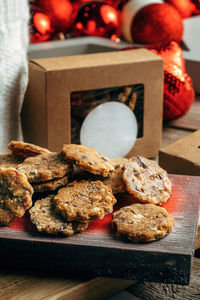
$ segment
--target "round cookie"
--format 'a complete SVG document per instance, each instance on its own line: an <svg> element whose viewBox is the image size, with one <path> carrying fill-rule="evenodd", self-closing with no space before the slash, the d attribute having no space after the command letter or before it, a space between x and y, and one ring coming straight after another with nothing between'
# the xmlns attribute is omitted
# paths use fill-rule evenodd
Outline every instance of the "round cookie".
<svg viewBox="0 0 200 300"><path fill-rule="evenodd" d="M33 187L35 193L38 193L49 192L57 190L59 188L66 186L68 182L68 175L65 176L61 178L56 179L43 182L32 183L32 187Z"/></svg>
<svg viewBox="0 0 200 300"><path fill-rule="evenodd" d="M55 179L56 178L60 178L64 176L70 172L72 168L70 164L66 161L61 153L57 154L58 153L50 153L46 154L43 154L33 157L26 158L22 164L18 167L18 170L23 173L28 177L29 182L41 182Z"/></svg>
<svg viewBox="0 0 200 300"><path fill-rule="evenodd" d="M89 221L95 219L101 219L107 214L111 213L113 210L113 206L116 202L116 200L112 193L111 188L105 185L100 181L93 181L89 182L85 180L81 181L75 182L68 185L67 187L60 189L54 199L55 206L57 211L61 213L68 221L77 220L82 222Z"/></svg>
<svg viewBox="0 0 200 300"><path fill-rule="evenodd" d="M0 224L7 225L15 218L23 216L26 210L30 208L32 204L32 199L33 189L29 182L28 182L27 178L24 174L20 173L14 168L4 168L0 170Z"/></svg>
<svg viewBox="0 0 200 300"><path fill-rule="evenodd" d="M141 202L146 203L150 203L158 205L161 205L167 201L171 195L171 182L168 176L166 171L161 168L156 162L145 158L140 156L137 156L130 159L124 166L123 179L125 183L127 191L131 194L137 199Z"/></svg>
<svg viewBox="0 0 200 300"><path fill-rule="evenodd" d="M74 221L75 222L67 222L62 216L55 212L52 200L54 196L51 195L46 198L36 201L33 207L29 210L31 222L36 225L38 231L41 232L45 232L49 234L63 234L67 236L70 236L76 233L81 232L87 228L89 224L88 222L82 223Z"/></svg>
<svg viewBox="0 0 200 300"><path fill-rule="evenodd" d="M10 168L10 167L14 168L18 168L18 165L24 161L25 160L21 157L19 157L9 154L1 154L0 157L0 168Z"/></svg>
<svg viewBox="0 0 200 300"><path fill-rule="evenodd" d="M96 174L101 175L105 177L109 175L110 171L113 171L114 169L112 162L109 158L102 154L96 151L95 149L81 145L69 144L65 144L67 145L63 145L63 147L62 152L66 159L71 161L76 164L79 168L90 172Z"/></svg>
<svg viewBox="0 0 200 300"><path fill-rule="evenodd" d="M38 155L46 153L46 154L51 152L49 150L33 144L21 142L22 141L12 141L8 144L8 148L12 153L13 154L17 156L25 158L29 157L33 157Z"/></svg>
<svg viewBox="0 0 200 300"><path fill-rule="evenodd" d="M174 219L172 217L164 208L157 206L153 204L137 204L130 205L122 208L113 214L112 227L116 235L120 237L125 238L133 242L150 242L155 240L160 239L167 235L172 231L174 223Z"/></svg>

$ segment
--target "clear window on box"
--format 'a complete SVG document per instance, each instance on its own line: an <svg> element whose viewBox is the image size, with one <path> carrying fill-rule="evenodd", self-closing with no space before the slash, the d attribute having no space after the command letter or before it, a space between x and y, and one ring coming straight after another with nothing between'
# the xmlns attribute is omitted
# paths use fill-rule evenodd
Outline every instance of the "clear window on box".
<svg viewBox="0 0 200 300"><path fill-rule="evenodd" d="M104 89L100 89L84 91L77 91L71 93L71 143L76 144L80 144L80 133L83 122L90 112L100 105L108 102L113 101L119 102L129 107L133 112L136 118L138 127L137 138L143 137L143 123L144 101L144 84L135 84L121 87L113 87ZM119 122L123 122L123 120L119 120Z"/></svg>

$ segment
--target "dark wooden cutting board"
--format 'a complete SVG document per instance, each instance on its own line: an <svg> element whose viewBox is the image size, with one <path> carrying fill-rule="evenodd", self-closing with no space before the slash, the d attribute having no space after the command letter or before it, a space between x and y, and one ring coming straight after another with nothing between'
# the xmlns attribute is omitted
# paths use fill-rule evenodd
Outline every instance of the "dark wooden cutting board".
<svg viewBox="0 0 200 300"><path fill-rule="evenodd" d="M172 214L175 220L174 228L172 233L164 238L155 242L138 244L127 242L118 238L114 237L110 228L111 215L107 215L103 220L92 222L88 229L81 233L68 238L64 237L52 236L38 233L30 222L28 214L23 218L16 220L8 227L0 227L0 252L1 256L0 263L0 267L10 268L27 269L37 271L43 271L81 275L112 277L118 278L181 284L189 284L191 265L193 257L198 219L199 203L200 181L200 177L177 175L170 175L173 185L172 196L164 206L168 212ZM134 202L132 196L125 194L118 197L117 209L122 206L129 205Z"/></svg>

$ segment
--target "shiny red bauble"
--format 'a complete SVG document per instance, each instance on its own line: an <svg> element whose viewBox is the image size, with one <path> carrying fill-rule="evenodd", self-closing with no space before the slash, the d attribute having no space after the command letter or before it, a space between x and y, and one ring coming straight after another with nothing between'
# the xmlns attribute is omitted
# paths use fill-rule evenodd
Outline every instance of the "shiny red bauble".
<svg viewBox="0 0 200 300"><path fill-rule="evenodd" d="M172 42L161 43L154 46L146 46L145 48L158 55L163 58L164 66L164 79L163 102L164 106L163 115L163 120L168 121L179 118L185 114L189 109L194 99L194 95L195 95L191 78L189 76L186 72L185 66L185 62L182 55L182 50L177 42L172 41ZM123 50L137 49L140 47L130 47ZM148 75L151 76L151 74Z"/></svg>
<svg viewBox="0 0 200 300"><path fill-rule="evenodd" d="M69 0L37 0L36 5L46 13L50 19L52 26L56 32L65 32L70 29L74 21L75 15L76 14L75 9L73 3Z"/></svg>
<svg viewBox="0 0 200 300"><path fill-rule="evenodd" d="M191 78L189 76L186 72L185 67L185 62L182 56L182 50L179 45L175 42L168 43L164 43L160 45L154 47L149 50L157 54L163 58L164 64L164 113L163 117L165 121L173 120L182 116L188 111L194 99L194 91Z"/></svg>
<svg viewBox="0 0 200 300"><path fill-rule="evenodd" d="M52 27L51 22L49 18L45 13L38 9L39 8L34 7L31 12L30 33L30 43L37 43L44 42L50 39L51 38L54 31L54 30Z"/></svg>
<svg viewBox="0 0 200 300"><path fill-rule="evenodd" d="M120 28L119 24L120 24L118 12L113 6L106 3L107 2L92 1L82 6L81 7L76 18L74 28L75 36L85 36L83 35L91 36L95 36L111 38L114 41L119 35Z"/></svg>
<svg viewBox="0 0 200 300"><path fill-rule="evenodd" d="M166 3L158 3L156 4L150 4L144 7L138 12L134 18L132 23L131 30L132 37L135 42L151 44L160 43L158 42L175 41L179 42L182 40L183 32L183 23L182 18L179 12L173 6Z"/></svg>

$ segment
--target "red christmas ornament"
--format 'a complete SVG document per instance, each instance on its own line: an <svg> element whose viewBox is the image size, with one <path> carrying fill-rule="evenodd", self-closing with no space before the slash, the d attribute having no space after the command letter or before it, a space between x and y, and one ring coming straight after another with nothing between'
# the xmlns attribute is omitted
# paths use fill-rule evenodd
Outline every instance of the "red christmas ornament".
<svg viewBox="0 0 200 300"><path fill-rule="evenodd" d="M49 16L52 26L56 32L66 32L72 25L74 21L75 15L75 11L74 7L70 1L68 0L58 0L60 1L54 0L38 0L37 5L40 8Z"/></svg>
<svg viewBox="0 0 200 300"><path fill-rule="evenodd" d="M182 55L182 50L178 44L179 43L173 42L169 42L158 44L155 46L147 46L146 48L152 52L162 57L164 62L164 108L163 117L164 121L172 120L178 118L182 116L187 112L191 105L194 99L194 91L191 79L186 72L185 67L185 62ZM123 50L137 49L140 47L130 47Z"/></svg>
<svg viewBox="0 0 200 300"><path fill-rule="evenodd" d="M122 11L122 31L126 40L142 43L152 44L169 41L173 40L179 42L182 40L183 30L183 23L182 18L179 12L173 6L166 3L157 3L161 1L152 0L150 1L144 0L130 0L124 7Z"/></svg>
<svg viewBox="0 0 200 300"><path fill-rule="evenodd" d="M50 39L54 30L53 31L49 17L41 11L34 8L32 11L32 16L30 24L31 24L30 29L30 42L33 43L37 43L46 41Z"/></svg>
<svg viewBox="0 0 200 300"><path fill-rule="evenodd" d="M155 47L149 49L163 58L164 62L164 120L167 121L175 119L180 117L184 115L189 109L194 99L194 92L191 79L186 72L185 67L185 63L182 56L182 50L179 45L175 42L171 42L169 43L165 43Z"/></svg>
<svg viewBox="0 0 200 300"><path fill-rule="evenodd" d="M116 8L124 2L125 1L129 1L127 0L105 0L103 1L110 5L114 6ZM80 5L85 4L91 2L91 0L73 0L73 3L78 3ZM104 2L101 0L96 0L99 2Z"/></svg>
<svg viewBox="0 0 200 300"><path fill-rule="evenodd" d="M85 35L92 36L106 37L110 38L114 40L119 36L119 32L120 28L118 12L113 6L109 5L106 2L92 1L81 7L76 18L74 27L74 31L76 36L81 36Z"/></svg>
<svg viewBox="0 0 200 300"><path fill-rule="evenodd" d="M195 7L194 3L190 0L165 0L165 2L167 2L175 7L179 12L183 18L187 18L191 17L195 8Z"/></svg>

